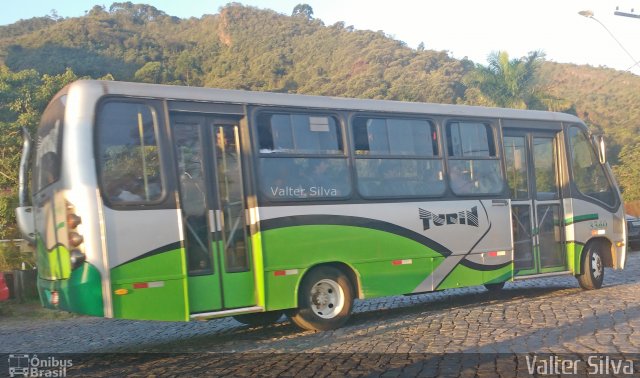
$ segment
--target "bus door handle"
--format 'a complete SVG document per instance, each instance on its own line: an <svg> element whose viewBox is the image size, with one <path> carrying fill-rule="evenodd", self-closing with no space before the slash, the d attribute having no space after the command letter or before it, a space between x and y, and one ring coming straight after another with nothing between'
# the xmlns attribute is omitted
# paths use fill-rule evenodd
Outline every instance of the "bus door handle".
<svg viewBox="0 0 640 378"><path fill-rule="evenodd" d="M222 231L222 214L221 210L215 209L217 210L209 210L209 226L210 232L217 232Z"/></svg>

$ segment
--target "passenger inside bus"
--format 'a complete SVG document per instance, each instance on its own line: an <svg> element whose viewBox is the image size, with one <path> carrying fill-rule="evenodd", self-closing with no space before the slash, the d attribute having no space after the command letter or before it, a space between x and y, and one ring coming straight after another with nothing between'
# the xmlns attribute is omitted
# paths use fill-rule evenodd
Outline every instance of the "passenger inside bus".
<svg viewBox="0 0 640 378"><path fill-rule="evenodd" d="M110 179L105 185L107 197L113 202L131 202L140 201L144 198L138 194L141 190L141 186L136 177L130 174L129 174Z"/></svg>
<svg viewBox="0 0 640 378"><path fill-rule="evenodd" d="M475 183L472 179L469 171L465 170L462 164L451 164L450 169L450 182L451 188L455 194L469 194L474 193Z"/></svg>

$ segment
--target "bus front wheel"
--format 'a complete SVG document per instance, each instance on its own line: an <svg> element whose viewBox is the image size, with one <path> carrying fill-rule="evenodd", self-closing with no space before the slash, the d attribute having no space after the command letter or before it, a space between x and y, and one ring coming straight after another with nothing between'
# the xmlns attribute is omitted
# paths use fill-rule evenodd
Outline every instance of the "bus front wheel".
<svg viewBox="0 0 640 378"><path fill-rule="evenodd" d="M299 289L298 308L290 312L290 318L298 327L308 330L324 331L338 328L345 324L351 313L354 297L352 284L346 275L339 269L329 266L320 266L310 271L304 278Z"/></svg>
<svg viewBox="0 0 640 378"><path fill-rule="evenodd" d="M604 275L604 262L600 250L600 243L590 243L584 250L584 256L582 260L581 273L577 278L581 287L586 290L598 289L602 286Z"/></svg>

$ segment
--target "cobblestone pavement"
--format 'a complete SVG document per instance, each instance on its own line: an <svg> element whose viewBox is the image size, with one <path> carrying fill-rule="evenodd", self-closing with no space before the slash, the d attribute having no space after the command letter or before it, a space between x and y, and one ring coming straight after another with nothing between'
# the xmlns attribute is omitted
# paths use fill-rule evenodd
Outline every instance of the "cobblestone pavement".
<svg viewBox="0 0 640 378"><path fill-rule="evenodd" d="M157 352L127 364L127 355L119 355L118 361L126 366L120 369L95 359L83 366L75 365L84 374L111 376L133 373L142 374L212 374L252 375L258 373L273 375L320 375L332 373L354 375L385 372L394 375L460 375L495 375L512 376L518 372L527 373L527 365L513 355L527 353L582 354L638 354L640 349L640 252L628 254L627 268L622 271L606 270L604 286L601 290L583 291L572 276L565 276L508 283L501 292L489 292L482 287L466 288L413 296L399 296L357 302L351 320L342 329L326 332L302 332L284 318L272 326L250 328L230 319L184 323L134 321L83 317L60 320L42 320L5 318L0 321L0 353L70 353ZM485 356L499 356L484 362ZM252 360L251 366L241 363Z"/></svg>

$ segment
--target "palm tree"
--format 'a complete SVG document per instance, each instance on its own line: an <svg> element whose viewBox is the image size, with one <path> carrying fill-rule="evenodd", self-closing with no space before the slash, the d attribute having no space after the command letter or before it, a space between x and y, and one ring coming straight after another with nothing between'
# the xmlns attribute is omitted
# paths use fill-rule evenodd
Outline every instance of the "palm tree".
<svg viewBox="0 0 640 378"><path fill-rule="evenodd" d="M522 109L539 109L561 111L570 108L571 104L564 100L547 95L541 87L537 73L539 67L544 60L544 53L540 51L534 51L519 59L510 59L507 52L500 51L489 54L487 67L478 64L475 69L466 77L464 81L468 88L465 94L467 102L479 105L493 106Z"/></svg>

